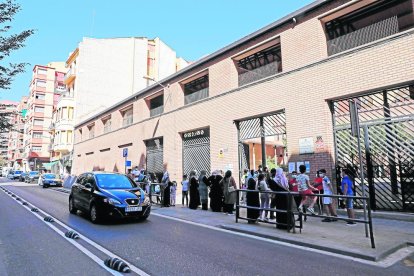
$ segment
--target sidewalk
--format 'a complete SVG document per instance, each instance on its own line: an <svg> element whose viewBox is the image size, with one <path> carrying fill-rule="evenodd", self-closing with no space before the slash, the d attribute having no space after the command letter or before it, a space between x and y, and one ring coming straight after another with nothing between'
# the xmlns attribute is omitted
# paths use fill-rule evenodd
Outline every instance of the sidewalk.
<svg viewBox="0 0 414 276"><path fill-rule="evenodd" d="M347 226L344 221L325 223L319 218L308 216L307 222L305 222L301 234L297 228L297 234L289 233L285 230L276 229L274 225L262 223L251 225L246 222L248 221L239 220L239 224L235 222L235 215L231 216L221 213L215 213L210 211L194 210L184 208L179 205L175 207L163 208L153 205L153 213L160 214L193 222L229 230L253 235L303 246L372 261L379 261L401 248L409 246L414 246L414 222L376 218L373 219L374 233L376 248L372 250L369 238L365 237L365 229L364 224L359 223L355 226ZM241 211L241 217L246 215Z"/></svg>

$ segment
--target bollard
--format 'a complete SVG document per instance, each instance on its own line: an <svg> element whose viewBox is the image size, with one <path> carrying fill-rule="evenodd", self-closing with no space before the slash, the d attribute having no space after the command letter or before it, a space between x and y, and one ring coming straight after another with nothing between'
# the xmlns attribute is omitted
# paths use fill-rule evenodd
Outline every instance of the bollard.
<svg viewBox="0 0 414 276"><path fill-rule="evenodd" d="M104 263L105 265L110 268L120 272L126 273L130 272L130 268L129 267L125 262L117 258L109 258L104 261Z"/></svg>
<svg viewBox="0 0 414 276"><path fill-rule="evenodd" d="M80 238L78 234L76 232L69 230L71 231L67 231L65 234L65 236L72 239L76 239Z"/></svg>
<svg viewBox="0 0 414 276"><path fill-rule="evenodd" d="M48 216L46 216L45 218L44 216L44 221L49 222L54 222L54 219L52 217Z"/></svg>

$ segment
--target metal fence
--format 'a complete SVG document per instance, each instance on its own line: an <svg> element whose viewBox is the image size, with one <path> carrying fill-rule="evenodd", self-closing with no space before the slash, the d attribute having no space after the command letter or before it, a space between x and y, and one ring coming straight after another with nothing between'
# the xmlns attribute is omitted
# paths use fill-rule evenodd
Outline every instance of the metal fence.
<svg viewBox="0 0 414 276"><path fill-rule="evenodd" d="M209 88L205 88L200 90L199 90L190 94L187 94L184 96L185 104L186 105L196 101L198 101L202 99L207 98L209 95Z"/></svg>

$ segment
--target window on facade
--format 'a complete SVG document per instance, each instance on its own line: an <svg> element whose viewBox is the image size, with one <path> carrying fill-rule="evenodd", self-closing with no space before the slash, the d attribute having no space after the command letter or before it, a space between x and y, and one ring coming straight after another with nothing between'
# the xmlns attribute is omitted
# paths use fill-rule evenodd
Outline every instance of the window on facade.
<svg viewBox="0 0 414 276"><path fill-rule="evenodd" d="M43 133L41 132L33 132L33 138L42 138Z"/></svg>
<svg viewBox="0 0 414 276"><path fill-rule="evenodd" d="M68 108L67 107L63 107L61 111L61 119L67 119L67 110Z"/></svg>
<svg viewBox="0 0 414 276"><path fill-rule="evenodd" d="M43 120L35 119L34 121L34 125L37 126L43 126L44 122Z"/></svg>
<svg viewBox="0 0 414 276"><path fill-rule="evenodd" d="M73 119L74 108L73 107L69 107L68 110L68 119L71 120Z"/></svg>
<svg viewBox="0 0 414 276"><path fill-rule="evenodd" d="M41 152L42 151L42 147L40 146L32 146L32 151L35 152Z"/></svg>
<svg viewBox="0 0 414 276"><path fill-rule="evenodd" d="M95 137L95 126L94 124L89 126L88 125L89 134L89 138L91 139Z"/></svg>
<svg viewBox="0 0 414 276"><path fill-rule="evenodd" d="M126 126L131 125L133 122L133 109L131 108L122 112L123 122L123 124L121 125Z"/></svg>
<svg viewBox="0 0 414 276"><path fill-rule="evenodd" d="M321 19L322 23L324 23L327 39L328 54L331 55L383 38L390 36L413 27L414 25L413 8L413 4L412 0L382 0L372 3L372 1L365 0L357 2L353 5Z"/></svg>
<svg viewBox="0 0 414 276"><path fill-rule="evenodd" d="M35 97L36 99L41 100L45 100L45 94L41 94L37 93Z"/></svg>
<svg viewBox="0 0 414 276"><path fill-rule="evenodd" d="M43 68L38 68L37 70L37 74L46 75L47 75L47 69Z"/></svg>
<svg viewBox="0 0 414 276"><path fill-rule="evenodd" d="M74 143L73 142L73 132L70 130L68 130L67 133L67 142L70 144Z"/></svg>
<svg viewBox="0 0 414 276"><path fill-rule="evenodd" d="M201 77L189 82L185 84L184 85L184 103L185 105L208 97L209 95L209 75L205 75Z"/></svg>
<svg viewBox="0 0 414 276"><path fill-rule="evenodd" d="M35 106L34 111L34 112L39 113L44 113L44 107Z"/></svg>
<svg viewBox="0 0 414 276"><path fill-rule="evenodd" d="M276 74L282 72L282 65L281 46L278 38L277 40L270 42L258 47L243 54L235 58L234 59L237 67L238 73L238 82L240 86L265 78Z"/></svg>
<svg viewBox="0 0 414 276"><path fill-rule="evenodd" d="M104 133L107 133L111 131L111 117L108 117L102 120L104 128Z"/></svg>
<svg viewBox="0 0 414 276"><path fill-rule="evenodd" d="M46 81L42 80L37 80L36 84L38 88L39 87L45 88L46 86Z"/></svg>
<svg viewBox="0 0 414 276"><path fill-rule="evenodd" d="M160 95L155 97L149 100L150 113L150 117L156 116L162 114L164 111L164 94L162 94Z"/></svg>

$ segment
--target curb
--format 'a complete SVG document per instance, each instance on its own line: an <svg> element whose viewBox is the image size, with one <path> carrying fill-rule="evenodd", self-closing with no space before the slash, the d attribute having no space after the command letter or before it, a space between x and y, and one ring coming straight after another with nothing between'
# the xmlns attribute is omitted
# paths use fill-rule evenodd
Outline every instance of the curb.
<svg viewBox="0 0 414 276"><path fill-rule="evenodd" d="M414 213L406 213L392 212L372 211L370 216L374 219L382 219L393 220L410 222L414 222ZM357 209L353 209L355 210L355 214L359 216L363 216L363 210ZM346 210L337 210L337 213L343 215L347 216Z"/></svg>
<svg viewBox="0 0 414 276"><path fill-rule="evenodd" d="M264 238L278 241L296 245L315 249L346 256L352 257L369 261L377 262L383 259L402 248L410 246L410 243L404 242L395 246L376 256L368 256L365 254L349 251L342 249L327 247L302 241L283 238L265 234L255 232L242 229L227 225L218 225L219 228L231 231L252 235Z"/></svg>

